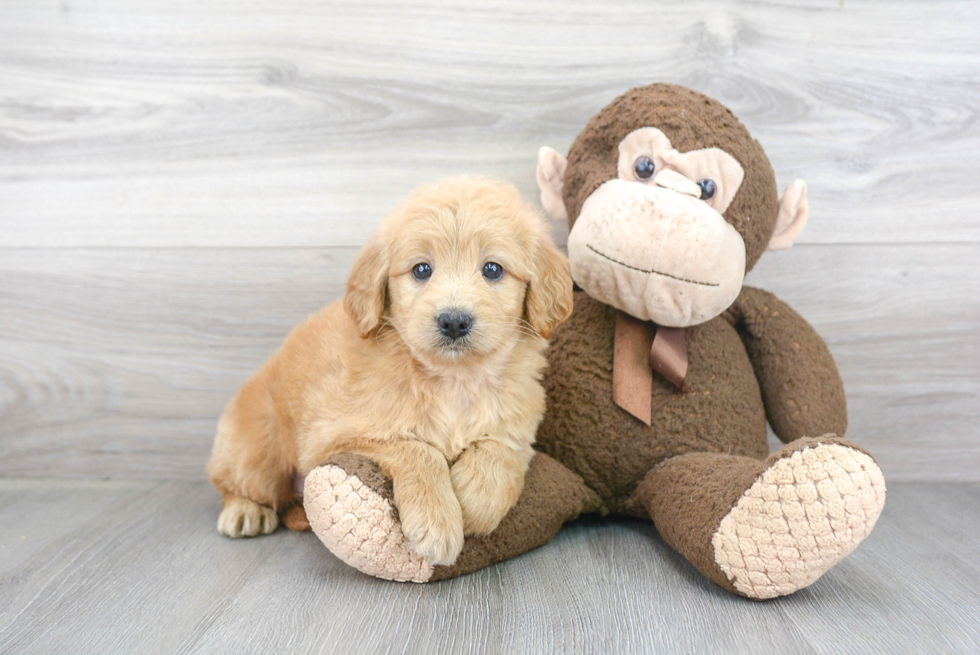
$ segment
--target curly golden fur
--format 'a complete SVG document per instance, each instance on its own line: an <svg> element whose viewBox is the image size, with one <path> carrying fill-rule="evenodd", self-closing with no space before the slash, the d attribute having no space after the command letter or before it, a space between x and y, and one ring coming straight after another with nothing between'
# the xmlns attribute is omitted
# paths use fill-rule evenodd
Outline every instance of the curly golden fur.
<svg viewBox="0 0 980 655"><path fill-rule="evenodd" d="M296 512L292 481L338 453L349 452L372 458L392 480L403 531L415 550L434 564L450 564L461 550L464 534L491 532L519 497L532 453L532 443L546 405L541 383L548 337L572 310L572 284L566 259L555 249L543 218L509 185L476 178L456 178L419 188L382 223L354 264L343 301L336 301L294 329L276 354L246 383L222 415L208 469L211 481L223 496L224 507L217 525L228 536L251 536L274 531L281 511L289 526L305 527L305 519ZM437 317L453 309L472 315L470 332L452 341L439 332ZM502 264L504 275L496 281L482 275L486 262ZM422 261L431 265L431 278L417 281L411 270Z"/></svg>

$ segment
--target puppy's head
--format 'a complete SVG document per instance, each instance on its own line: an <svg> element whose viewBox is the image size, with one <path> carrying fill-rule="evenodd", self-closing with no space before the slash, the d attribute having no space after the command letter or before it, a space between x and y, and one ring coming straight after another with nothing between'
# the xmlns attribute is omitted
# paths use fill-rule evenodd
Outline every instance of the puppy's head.
<svg viewBox="0 0 980 655"><path fill-rule="evenodd" d="M572 284L567 260L556 250L541 214L527 205L513 186L477 178L454 178L418 188L394 213L388 216L354 264L343 305L365 339L387 324L393 327L418 359L430 365L442 366L476 361L513 346L521 339L547 338L572 310Z"/></svg>

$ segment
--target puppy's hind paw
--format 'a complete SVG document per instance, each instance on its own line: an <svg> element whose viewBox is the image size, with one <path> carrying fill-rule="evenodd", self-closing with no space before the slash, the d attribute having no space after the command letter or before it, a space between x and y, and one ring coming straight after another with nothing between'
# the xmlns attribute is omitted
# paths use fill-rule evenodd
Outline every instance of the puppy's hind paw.
<svg viewBox="0 0 980 655"><path fill-rule="evenodd" d="M251 500L237 496L224 499L224 507L218 518L217 526L219 533L232 538L250 537L274 532L278 526L278 518L276 512L272 508L261 505Z"/></svg>

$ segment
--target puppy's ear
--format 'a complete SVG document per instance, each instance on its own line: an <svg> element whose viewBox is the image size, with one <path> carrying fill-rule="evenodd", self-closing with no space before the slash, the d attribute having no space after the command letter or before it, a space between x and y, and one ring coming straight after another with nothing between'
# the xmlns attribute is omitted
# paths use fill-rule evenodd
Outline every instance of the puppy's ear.
<svg viewBox="0 0 980 655"><path fill-rule="evenodd" d="M568 260L560 253L548 237L542 237L536 255L537 269L528 284L525 301L525 312L528 321L536 332L546 339L550 338L557 326L571 315L573 307L573 284Z"/></svg>
<svg viewBox="0 0 980 655"><path fill-rule="evenodd" d="M375 234L371 238L367 246L359 255L354 265L347 283L344 304L344 309L357 326L362 338L366 338L379 327L384 309L389 267L386 253L379 235Z"/></svg>

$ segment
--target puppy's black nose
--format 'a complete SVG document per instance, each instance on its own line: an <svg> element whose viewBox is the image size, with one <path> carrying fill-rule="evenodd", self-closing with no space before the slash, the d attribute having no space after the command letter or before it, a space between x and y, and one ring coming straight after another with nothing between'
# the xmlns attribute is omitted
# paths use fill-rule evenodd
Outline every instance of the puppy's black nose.
<svg viewBox="0 0 980 655"><path fill-rule="evenodd" d="M437 321L441 334L454 340L465 336L470 330L473 321L472 316L468 313L456 310L444 313L438 317Z"/></svg>

